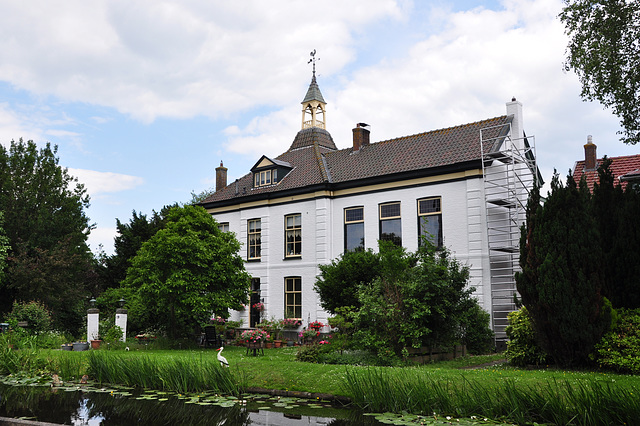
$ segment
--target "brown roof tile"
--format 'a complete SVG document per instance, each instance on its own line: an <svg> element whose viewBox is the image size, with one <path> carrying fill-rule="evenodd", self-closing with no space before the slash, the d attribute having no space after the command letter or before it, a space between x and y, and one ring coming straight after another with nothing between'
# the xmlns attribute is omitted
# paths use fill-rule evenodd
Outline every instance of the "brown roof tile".
<svg viewBox="0 0 640 426"><path fill-rule="evenodd" d="M303 190L307 187L317 185L343 184L361 179L382 178L386 176L412 172L425 173L430 169L452 166L468 167L469 162L478 161L478 168L481 160L480 129L492 128L484 135L485 139L498 136L512 120L512 116L502 116L482 121L389 140L366 145L356 152L351 148L337 150L330 133L323 129L313 128L301 130L296 136L289 150L275 158L293 165L291 172L274 185L253 189L253 180L250 173L215 193L201 204L212 207L217 203L229 204L247 197L269 197L273 194L289 190ZM485 142L485 150L492 149L492 142Z"/></svg>

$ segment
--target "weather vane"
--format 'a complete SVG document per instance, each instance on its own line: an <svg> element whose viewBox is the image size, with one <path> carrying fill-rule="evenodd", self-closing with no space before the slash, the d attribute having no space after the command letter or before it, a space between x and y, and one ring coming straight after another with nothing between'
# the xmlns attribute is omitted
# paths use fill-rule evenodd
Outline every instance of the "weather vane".
<svg viewBox="0 0 640 426"><path fill-rule="evenodd" d="M319 58L316 59L316 51L315 49L311 52L310 53L311 59L309 59L308 63L313 63L313 75L315 75L315 70L316 60L319 60L321 59Z"/></svg>

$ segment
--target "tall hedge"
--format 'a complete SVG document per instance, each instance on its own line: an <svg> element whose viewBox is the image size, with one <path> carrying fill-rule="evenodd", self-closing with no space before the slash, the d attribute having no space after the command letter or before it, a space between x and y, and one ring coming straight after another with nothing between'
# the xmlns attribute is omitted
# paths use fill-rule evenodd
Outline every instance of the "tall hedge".
<svg viewBox="0 0 640 426"><path fill-rule="evenodd" d="M539 188L532 190L527 207L527 223L522 229L520 245L520 264L522 272L516 274L517 289L532 319L540 347L563 367L587 364L588 355L607 329L609 318L603 311L603 259L599 227L594 215L594 210L590 192L583 181L579 188L570 175L567 179L567 183L563 186L556 172L551 182L551 191L545 203L541 203Z"/></svg>

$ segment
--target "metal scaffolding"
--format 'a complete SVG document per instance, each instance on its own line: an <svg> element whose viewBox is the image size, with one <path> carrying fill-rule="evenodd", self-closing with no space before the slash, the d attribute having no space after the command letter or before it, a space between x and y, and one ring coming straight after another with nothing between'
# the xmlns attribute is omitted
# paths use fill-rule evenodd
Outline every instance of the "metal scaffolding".
<svg viewBox="0 0 640 426"><path fill-rule="evenodd" d="M525 222L526 203L530 192L538 175L536 160L534 138L525 136L520 138L513 138L510 126L502 125L481 129L480 134L482 154L488 247L490 268L492 309L491 316L496 343L505 342L507 338L505 330L508 324L507 315L516 309L515 299L516 293L515 273L519 270L519 250L520 228Z"/></svg>

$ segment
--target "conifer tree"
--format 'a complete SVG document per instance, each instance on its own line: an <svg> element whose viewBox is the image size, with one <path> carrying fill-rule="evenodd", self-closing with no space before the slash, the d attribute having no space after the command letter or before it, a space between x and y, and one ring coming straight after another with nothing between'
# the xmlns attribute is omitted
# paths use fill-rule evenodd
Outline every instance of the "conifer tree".
<svg viewBox="0 0 640 426"><path fill-rule="evenodd" d="M614 308L640 308L640 222L640 194L634 190L632 186L628 184L627 191L623 191L620 185L616 183L614 176L610 169L611 161L606 156L598 169L599 178L594 187L593 194L594 214L599 226L603 254L604 282L603 294L610 300Z"/></svg>
<svg viewBox="0 0 640 426"><path fill-rule="evenodd" d="M590 193L585 183L577 187L572 177L568 177L566 186L562 184L556 172L551 182L551 191L544 205L540 203L539 187L532 190L527 207L527 224L522 228L520 262L522 272L516 275L517 288L532 318L540 346L562 366L570 366L586 364L589 354L608 326L608 317L603 312L603 298L601 294L603 282L600 234L593 212Z"/></svg>

